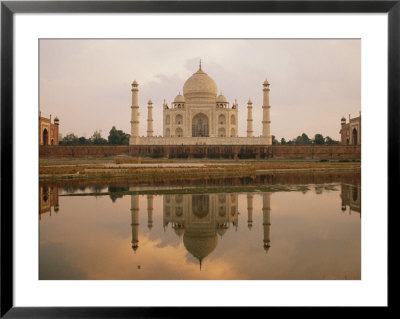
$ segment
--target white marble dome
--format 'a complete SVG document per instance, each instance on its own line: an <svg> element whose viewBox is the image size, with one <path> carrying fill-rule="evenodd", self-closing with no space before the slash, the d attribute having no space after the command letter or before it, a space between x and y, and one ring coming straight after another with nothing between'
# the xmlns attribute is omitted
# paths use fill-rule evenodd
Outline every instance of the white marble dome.
<svg viewBox="0 0 400 319"><path fill-rule="evenodd" d="M183 87L183 94L185 98L197 97L206 98L216 98L218 91L217 86L214 80L206 73L200 68L197 72L192 75L185 83Z"/></svg>

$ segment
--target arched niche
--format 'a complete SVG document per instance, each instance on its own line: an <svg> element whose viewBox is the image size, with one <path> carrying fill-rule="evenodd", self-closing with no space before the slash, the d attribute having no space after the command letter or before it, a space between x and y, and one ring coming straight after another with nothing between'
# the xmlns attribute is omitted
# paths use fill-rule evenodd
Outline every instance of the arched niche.
<svg viewBox="0 0 400 319"><path fill-rule="evenodd" d="M192 137L208 137L209 135L209 120L207 116L203 113L199 113L193 117L192 122Z"/></svg>

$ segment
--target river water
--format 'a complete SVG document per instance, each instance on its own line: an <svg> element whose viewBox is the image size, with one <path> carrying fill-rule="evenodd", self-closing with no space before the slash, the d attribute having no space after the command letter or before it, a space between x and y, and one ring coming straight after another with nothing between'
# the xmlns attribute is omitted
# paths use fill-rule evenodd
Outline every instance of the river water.
<svg viewBox="0 0 400 319"><path fill-rule="evenodd" d="M251 178L215 180L162 184L133 184L126 181L109 183L105 181L82 185L71 183L40 183L39 206L39 279L140 280L220 279L238 280L361 280L361 191L360 174L347 174L258 176Z"/></svg>

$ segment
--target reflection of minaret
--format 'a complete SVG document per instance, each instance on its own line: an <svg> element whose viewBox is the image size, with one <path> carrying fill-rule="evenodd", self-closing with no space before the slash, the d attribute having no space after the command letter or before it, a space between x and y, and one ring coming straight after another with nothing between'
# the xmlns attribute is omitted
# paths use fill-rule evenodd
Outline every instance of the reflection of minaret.
<svg viewBox="0 0 400 319"><path fill-rule="evenodd" d="M248 221L248 228L250 229L252 228L252 224L253 220L252 221L253 207L253 199L254 195L250 193L248 193L247 195L247 199Z"/></svg>
<svg viewBox="0 0 400 319"><path fill-rule="evenodd" d="M263 209L262 207L263 213L263 219L264 239L264 248L266 252L269 250L270 246L270 224L271 226L270 219L270 201L271 193L267 192L262 195L263 197Z"/></svg>
<svg viewBox="0 0 400 319"><path fill-rule="evenodd" d="M139 195L131 195L131 217L132 237L132 248L135 252L138 248L138 244L139 242L138 238L139 226Z"/></svg>
<svg viewBox="0 0 400 319"><path fill-rule="evenodd" d="M153 222L152 218L153 212L153 195L147 195L147 201L148 219L148 228L150 231L153 226Z"/></svg>

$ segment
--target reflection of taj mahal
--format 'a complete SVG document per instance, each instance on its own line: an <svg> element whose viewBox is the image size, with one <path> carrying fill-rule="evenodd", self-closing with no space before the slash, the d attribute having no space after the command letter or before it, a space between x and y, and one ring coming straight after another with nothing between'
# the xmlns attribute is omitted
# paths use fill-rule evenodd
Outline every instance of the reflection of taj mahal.
<svg viewBox="0 0 400 319"><path fill-rule="evenodd" d="M147 126L147 137L139 137L139 123L138 84L135 80L132 84L131 131L130 145L231 145L272 145L272 140L270 129L270 122L269 83L267 79L263 84L263 98L262 115L256 117L262 117L262 135L258 137L253 137L253 112L251 99L247 105L247 137L238 137L238 104L235 99L231 106L223 94L217 96L218 92L217 86L213 79L202 70L200 61L199 70L192 75L183 85L183 96L179 93L170 106L164 100L163 109L163 137L153 137L153 104L151 100L148 101Z"/></svg>
<svg viewBox="0 0 400 319"><path fill-rule="evenodd" d="M213 193L215 194L185 194L163 195L163 225L165 230L170 223L173 230L179 237L183 237L183 242L186 250L200 262L200 268L202 260L216 249L218 241L218 236L222 237L232 225L236 230L238 226L238 194ZM139 246L139 195L131 195L132 231L132 248L135 252ZM270 199L271 193L262 193L263 204L262 213L263 213L264 249L268 251L270 244ZM247 196L248 226L250 230L252 226L253 202L254 194L250 193ZM153 195L147 195L148 221L148 227L151 228L153 223L152 219L153 209Z"/></svg>

